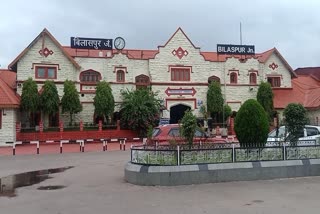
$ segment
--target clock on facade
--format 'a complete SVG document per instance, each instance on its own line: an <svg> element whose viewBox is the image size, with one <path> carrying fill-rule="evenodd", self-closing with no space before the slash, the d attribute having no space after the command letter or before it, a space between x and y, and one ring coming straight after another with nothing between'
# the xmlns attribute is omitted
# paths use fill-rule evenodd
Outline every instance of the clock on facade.
<svg viewBox="0 0 320 214"><path fill-rule="evenodd" d="M117 37L116 39L115 37L114 43L114 47L118 50L122 50L125 46L125 40L121 37Z"/></svg>

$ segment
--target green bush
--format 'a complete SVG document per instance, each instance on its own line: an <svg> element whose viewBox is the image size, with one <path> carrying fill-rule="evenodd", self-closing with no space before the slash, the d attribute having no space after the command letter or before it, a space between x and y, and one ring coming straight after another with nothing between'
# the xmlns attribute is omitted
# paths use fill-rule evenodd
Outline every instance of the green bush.
<svg viewBox="0 0 320 214"><path fill-rule="evenodd" d="M195 117L189 109L188 111L186 111L181 121L181 136L183 136L186 140L190 147L190 149L193 143L193 140L195 132L197 128L197 122L196 115Z"/></svg>
<svg viewBox="0 0 320 214"><path fill-rule="evenodd" d="M285 109L284 111L285 123L288 133L290 133L290 138L289 140L293 143L297 141L299 137L299 135L303 129L305 125L308 121L306 114L307 112L305 108L300 104L294 103L290 103Z"/></svg>
<svg viewBox="0 0 320 214"><path fill-rule="evenodd" d="M265 111L261 105L257 101L253 99L249 99L243 104L239 110L235 119L235 131L238 139L240 143L241 147L262 147L265 145L268 135L269 130L268 119L267 115Z"/></svg>

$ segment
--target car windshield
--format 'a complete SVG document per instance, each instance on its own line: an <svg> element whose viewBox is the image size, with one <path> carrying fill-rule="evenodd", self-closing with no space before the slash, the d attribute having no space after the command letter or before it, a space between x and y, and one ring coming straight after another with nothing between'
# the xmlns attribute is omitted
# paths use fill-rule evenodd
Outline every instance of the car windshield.
<svg viewBox="0 0 320 214"><path fill-rule="evenodd" d="M283 126L278 129L279 130L278 133L278 137L281 138L285 136L285 127ZM273 138L277 137L277 129L275 129L269 133L268 137Z"/></svg>
<svg viewBox="0 0 320 214"><path fill-rule="evenodd" d="M160 133L160 129L158 128L154 128L153 130L152 137L155 137L159 135Z"/></svg>

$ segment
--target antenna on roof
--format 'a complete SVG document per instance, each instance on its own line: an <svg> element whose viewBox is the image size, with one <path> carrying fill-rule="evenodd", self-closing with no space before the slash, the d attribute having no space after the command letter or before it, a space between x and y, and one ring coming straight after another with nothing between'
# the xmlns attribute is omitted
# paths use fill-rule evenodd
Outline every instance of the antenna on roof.
<svg viewBox="0 0 320 214"><path fill-rule="evenodd" d="M240 45L242 45L242 25L240 21Z"/></svg>

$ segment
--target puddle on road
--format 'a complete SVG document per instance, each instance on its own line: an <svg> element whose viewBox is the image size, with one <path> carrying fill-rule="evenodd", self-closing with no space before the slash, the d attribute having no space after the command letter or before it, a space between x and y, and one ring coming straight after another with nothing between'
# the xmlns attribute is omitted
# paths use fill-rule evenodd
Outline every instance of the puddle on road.
<svg viewBox="0 0 320 214"><path fill-rule="evenodd" d="M40 190L55 190L64 188L67 186L59 185L51 185L47 186L41 186L36 189Z"/></svg>
<svg viewBox="0 0 320 214"><path fill-rule="evenodd" d="M42 170L34 171L23 173L21 173L1 178L0 181L0 197L15 197L16 195L16 191L15 193L16 188L37 184L47 179L53 178L49 175L51 174L63 172L69 169L74 167L70 166L68 167L57 168ZM38 189L43 190L47 190L60 189L66 187L64 186L45 186L42 188L39 187Z"/></svg>

